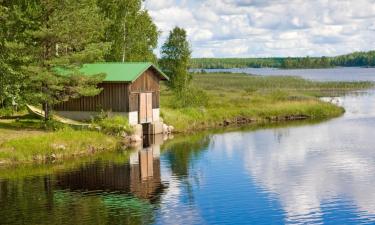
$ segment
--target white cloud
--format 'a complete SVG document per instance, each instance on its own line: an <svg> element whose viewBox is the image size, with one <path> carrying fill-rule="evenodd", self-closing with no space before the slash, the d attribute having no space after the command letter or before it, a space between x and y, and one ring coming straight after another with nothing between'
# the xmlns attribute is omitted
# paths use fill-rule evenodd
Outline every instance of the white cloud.
<svg viewBox="0 0 375 225"><path fill-rule="evenodd" d="M346 1L338 0L211 0L146 0L145 6L149 11L162 33L160 44L163 43L169 31L175 26L180 26L187 30L193 49L193 56L198 57L212 56L219 57L227 57L304 56L308 54L313 56L342 54L358 50L369 50L375 48L375 0L367 0Z"/></svg>

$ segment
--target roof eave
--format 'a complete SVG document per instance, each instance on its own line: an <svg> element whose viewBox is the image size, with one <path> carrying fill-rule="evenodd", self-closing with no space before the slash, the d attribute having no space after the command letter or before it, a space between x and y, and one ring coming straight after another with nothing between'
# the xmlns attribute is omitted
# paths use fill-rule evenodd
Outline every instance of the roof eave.
<svg viewBox="0 0 375 225"><path fill-rule="evenodd" d="M162 76L159 77L163 78L160 80L165 80L169 81L169 77L157 67L154 64L150 63L147 67L136 76L131 82L132 83L136 81L143 73L152 67L154 69Z"/></svg>

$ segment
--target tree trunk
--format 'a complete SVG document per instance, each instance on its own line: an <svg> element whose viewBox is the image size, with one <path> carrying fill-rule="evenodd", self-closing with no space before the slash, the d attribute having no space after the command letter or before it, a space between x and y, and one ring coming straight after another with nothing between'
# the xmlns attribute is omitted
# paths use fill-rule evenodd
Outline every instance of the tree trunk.
<svg viewBox="0 0 375 225"><path fill-rule="evenodd" d="M48 121L49 119L49 105L46 101L43 105L43 109L45 113L45 118L44 116L45 121Z"/></svg>
<svg viewBox="0 0 375 225"><path fill-rule="evenodd" d="M126 52L126 23L124 20L123 29L123 33L124 31L123 36L123 51L122 62L125 62Z"/></svg>

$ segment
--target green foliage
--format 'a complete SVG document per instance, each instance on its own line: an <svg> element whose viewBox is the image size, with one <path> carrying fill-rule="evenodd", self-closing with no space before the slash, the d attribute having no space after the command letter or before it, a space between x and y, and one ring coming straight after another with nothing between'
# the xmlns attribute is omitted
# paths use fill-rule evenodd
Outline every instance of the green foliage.
<svg viewBox="0 0 375 225"><path fill-rule="evenodd" d="M107 61L136 61L141 62L148 61L156 63L156 57L152 51L157 47L158 34L159 35L157 28L147 10L142 9L142 0L99 0L98 4L103 14L110 22L110 23L105 32L105 39L112 43L110 50L106 56Z"/></svg>
<svg viewBox="0 0 375 225"><path fill-rule="evenodd" d="M4 116L9 116L13 115L13 109L10 107L3 107L5 108L0 108L0 118Z"/></svg>
<svg viewBox="0 0 375 225"><path fill-rule="evenodd" d="M100 131L106 134L118 136L121 136L123 133L128 134L132 134L134 129L130 126L128 121L126 117L120 116L113 116L115 117L99 118L98 118L92 122L93 126L95 127L99 127Z"/></svg>
<svg viewBox="0 0 375 225"><path fill-rule="evenodd" d="M8 60L1 60L0 67L6 76L13 78L7 86L0 88L1 92L5 93L13 90L6 96L15 102L19 96L25 101L44 105L47 120L52 105L73 98L98 94L101 90L96 88L96 84L102 80L103 76L92 78L85 77L78 73L63 77L59 76L55 70L56 66L65 67L78 66L83 63L103 60L109 44L102 41L107 21L102 17L96 4L96 0L38 1L6 1L1 3L6 10L6 22L2 22L3 26L2 42L5 47L4 54ZM0 99L3 105L6 100Z"/></svg>
<svg viewBox="0 0 375 225"><path fill-rule="evenodd" d="M27 61L27 57L24 54L24 44L20 43L20 39L22 39L22 35L17 32L19 28L25 26L25 19L21 18L20 13L18 8L11 10L9 7L10 3L0 2L0 75L0 107L8 107L13 104L11 103L20 102L21 97L21 90L23 87L24 76L20 72L20 66Z"/></svg>
<svg viewBox="0 0 375 225"><path fill-rule="evenodd" d="M280 67L282 63L282 58L193 58L191 61L191 66L192 68L201 69L219 69L240 68L251 68L274 67Z"/></svg>
<svg viewBox="0 0 375 225"><path fill-rule="evenodd" d="M187 39L187 34L185 30L176 26L170 33L166 41L162 47L161 54L160 65L163 71L168 75L170 79L169 86L173 89L180 91L187 88L192 78L188 71L191 56L191 52L190 45Z"/></svg>

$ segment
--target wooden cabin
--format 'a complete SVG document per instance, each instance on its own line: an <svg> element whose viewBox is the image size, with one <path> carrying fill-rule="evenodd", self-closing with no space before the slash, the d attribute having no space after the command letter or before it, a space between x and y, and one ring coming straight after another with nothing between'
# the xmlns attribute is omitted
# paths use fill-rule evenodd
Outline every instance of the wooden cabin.
<svg viewBox="0 0 375 225"><path fill-rule="evenodd" d="M102 112L108 112L112 115L118 115L127 117L131 125L151 123L159 121L160 109L160 80L168 80L168 77L159 69L154 65L150 63L98 63L96 64L86 64L79 70L87 76L104 73L106 77L103 82L98 85L104 90L98 95L91 97L83 97L58 104L54 109L59 115L76 120L88 120Z"/></svg>

